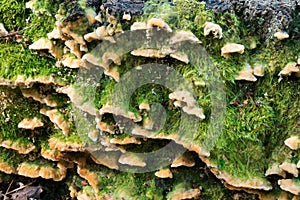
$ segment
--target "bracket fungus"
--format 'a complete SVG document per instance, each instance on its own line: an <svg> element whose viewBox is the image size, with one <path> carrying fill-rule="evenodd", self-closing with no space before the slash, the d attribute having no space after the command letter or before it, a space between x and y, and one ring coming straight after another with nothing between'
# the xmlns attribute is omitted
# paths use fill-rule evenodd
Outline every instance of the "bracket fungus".
<svg viewBox="0 0 300 200"><path fill-rule="evenodd" d="M153 49L139 49L131 51L131 54L135 56L139 56L153 58L162 58L166 57L166 54L165 54L159 50Z"/></svg>
<svg viewBox="0 0 300 200"><path fill-rule="evenodd" d="M275 33L274 32L274 37L275 37L279 40L283 40L289 38L289 34L286 32L279 31Z"/></svg>
<svg viewBox="0 0 300 200"><path fill-rule="evenodd" d="M28 154L36 149L36 146L32 143L31 142L27 143L21 143L18 141L5 140L0 142L0 146L5 148L10 149L16 150L19 154Z"/></svg>
<svg viewBox="0 0 300 200"><path fill-rule="evenodd" d="M48 50L50 54L54 56L55 58L59 59L61 58L63 54L63 50L60 48L54 45L52 41L48 39L44 38L39 39L29 46L29 49L36 50Z"/></svg>
<svg viewBox="0 0 300 200"><path fill-rule="evenodd" d="M170 38L169 42L171 45L174 44L179 44L184 42L197 43L201 43L197 37L191 32L187 31L179 31L177 32Z"/></svg>
<svg viewBox="0 0 300 200"><path fill-rule="evenodd" d="M208 36L211 32L213 34L214 38L218 38L221 39L222 37L222 28L217 24L211 22L207 22L203 25L205 26L204 29L204 36Z"/></svg>
<svg viewBox="0 0 300 200"><path fill-rule="evenodd" d="M46 149L42 148L41 151L41 156L46 159L54 161L59 161L61 157L62 158L63 157L63 153L59 151L52 149Z"/></svg>
<svg viewBox="0 0 300 200"><path fill-rule="evenodd" d="M139 115L129 111L126 111L122 109L117 107L113 107L112 105L107 104L103 106L100 110L100 115L102 115L106 113L110 113L118 116L122 116L129 119L133 120L134 122L138 122L142 120L141 116L139 116Z"/></svg>
<svg viewBox="0 0 300 200"><path fill-rule="evenodd" d="M9 164L5 162L0 162L0 171L5 173L8 174L16 174L17 172L17 171L14 166L12 166Z"/></svg>
<svg viewBox="0 0 300 200"><path fill-rule="evenodd" d="M32 89L21 89L23 96L27 98L31 98L36 101L41 102L39 103L45 104L50 107L57 107L57 102L54 100L53 99L51 95L43 95L39 93L39 92Z"/></svg>
<svg viewBox="0 0 300 200"><path fill-rule="evenodd" d="M32 119L27 118L23 119L18 125L18 128L27 129L34 130L36 128L44 126L44 123L39 119L37 119L36 117Z"/></svg>
<svg viewBox="0 0 300 200"><path fill-rule="evenodd" d="M239 70L237 77L236 75L235 80L242 80L254 82L258 80L257 79L253 74L253 70L249 67L247 67L243 68L240 72Z"/></svg>
<svg viewBox="0 0 300 200"><path fill-rule="evenodd" d="M115 144L121 145L136 144L141 144L141 141L138 139L134 137L126 137L123 139L114 138L110 139L110 143Z"/></svg>
<svg viewBox="0 0 300 200"><path fill-rule="evenodd" d="M176 192L172 195L171 200L175 200L190 199L195 199L200 196L201 190L199 189L192 189L182 192Z"/></svg>
<svg viewBox="0 0 300 200"><path fill-rule="evenodd" d="M172 32L172 30L167 23L165 23L162 19L156 18L151 18L147 23L147 29L152 29L150 28L156 27L166 30L168 32Z"/></svg>
<svg viewBox="0 0 300 200"><path fill-rule="evenodd" d="M64 119L62 114L56 109L51 110L41 109L40 112L42 114L49 117L50 121L57 125L62 131L65 135L68 135L70 131L70 129L67 121Z"/></svg>
<svg viewBox="0 0 300 200"><path fill-rule="evenodd" d="M146 165L146 163L139 157L131 153L125 153L121 155L118 161L120 163L126 165L141 167L145 167Z"/></svg>
<svg viewBox="0 0 300 200"><path fill-rule="evenodd" d="M131 31L142 30L147 30L147 24L144 22L135 22L131 25L130 29Z"/></svg>
<svg viewBox="0 0 300 200"><path fill-rule="evenodd" d="M294 180L295 179L281 179L283 180L278 180L278 184L280 185L280 188L291 193L295 195L300 195L300 186L299 182Z"/></svg>
<svg viewBox="0 0 300 200"><path fill-rule="evenodd" d="M187 91L182 90L184 91L176 91L172 93L169 94L169 98L173 100L175 100L174 105L177 106L182 106L182 110L188 114L191 115L193 115L201 119L205 119L205 114L204 116L203 110L196 105L196 101L192 95ZM183 102L183 104L182 105L178 102Z"/></svg>
<svg viewBox="0 0 300 200"><path fill-rule="evenodd" d="M96 192L99 190L98 183L99 185L100 181L96 173L93 172L87 169L83 168L80 168L78 165L77 172L80 176L88 181L88 182L93 188Z"/></svg>
<svg viewBox="0 0 300 200"><path fill-rule="evenodd" d="M83 144L71 141L62 141L56 138L50 138L48 141L48 143L51 149L56 150L63 152L84 152L86 148L85 148Z"/></svg>
<svg viewBox="0 0 300 200"><path fill-rule="evenodd" d="M291 136L291 137L287 139L284 141L285 145L289 147L290 149L294 150L298 150L300 147L300 138L297 136Z"/></svg>
<svg viewBox="0 0 300 200"><path fill-rule="evenodd" d="M92 159L95 163L103 165L111 169L115 169L118 170L119 168L118 161L120 154L120 152L109 151L111 152L96 151L91 153L91 157Z"/></svg>
<svg viewBox="0 0 300 200"><path fill-rule="evenodd" d="M181 166L192 167L195 165L195 162L192 156L187 154L188 153L186 153L182 155L177 158L172 162L171 167L177 167Z"/></svg>
<svg viewBox="0 0 300 200"><path fill-rule="evenodd" d="M159 177L160 178L173 178L173 175L170 169L168 168L164 169L160 169L159 171L155 172L155 176Z"/></svg>
<svg viewBox="0 0 300 200"><path fill-rule="evenodd" d="M284 178L286 177L286 172L279 167L279 164L275 164L277 163L274 164L270 167L268 168L265 174L265 176L276 175L278 175Z"/></svg>
<svg viewBox="0 0 300 200"><path fill-rule="evenodd" d="M196 101L189 91L183 90L179 91L176 91L169 94L169 98L173 100L176 100L186 103L187 106L191 107L195 105L196 103Z"/></svg>
<svg viewBox="0 0 300 200"><path fill-rule="evenodd" d="M256 76L260 77L264 76L264 68L263 64L259 63L255 63L254 65L253 74Z"/></svg>
<svg viewBox="0 0 300 200"><path fill-rule="evenodd" d="M235 53L243 54L245 49L244 45L233 43L229 43L227 44L221 48L221 56L225 57L226 58L230 57L230 54Z"/></svg>
<svg viewBox="0 0 300 200"><path fill-rule="evenodd" d="M171 53L170 56L170 57L180 61L187 64L189 63L189 59L188 55L184 54L185 53L173 52L175 53Z"/></svg>
<svg viewBox="0 0 300 200"><path fill-rule="evenodd" d="M47 179L52 179L55 181L60 181L65 178L66 174L66 169L50 167L51 166L45 166L31 163L25 162L22 163L17 167L18 175L20 175L32 178L36 178L41 177Z"/></svg>
<svg viewBox="0 0 300 200"><path fill-rule="evenodd" d="M70 51L70 53L71 53L77 56L77 58L81 58L82 54L81 50L80 52L80 47L78 43L77 43L73 40L69 40L65 41L66 48L67 47L68 47Z"/></svg>
<svg viewBox="0 0 300 200"><path fill-rule="evenodd" d="M299 67L298 67L296 62L290 62L288 63L287 63L285 67L282 69L278 75L278 76L282 77L283 76L289 76L293 73L299 73L300 71Z"/></svg>
<svg viewBox="0 0 300 200"><path fill-rule="evenodd" d="M294 177L298 177L298 172L299 174L296 164L291 163L287 162L282 163L279 167L280 167L280 168L288 173L292 174Z"/></svg>
<svg viewBox="0 0 300 200"><path fill-rule="evenodd" d="M142 110L150 111L150 107L149 103L145 102L141 102L143 103L139 104L139 109Z"/></svg>
<svg viewBox="0 0 300 200"><path fill-rule="evenodd" d="M124 13L122 17L123 20L130 21L131 19L131 15L129 14Z"/></svg>
<svg viewBox="0 0 300 200"><path fill-rule="evenodd" d="M65 94L70 98L70 100L75 106L76 107L81 110L95 116L96 114L96 108L89 102L84 100L82 96L78 94L79 92L74 88L76 87L70 86L64 86L66 87L57 88L57 92Z"/></svg>
<svg viewBox="0 0 300 200"><path fill-rule="evenodd" d="M83 61L81 59L75 58L71 55L67 54L68 55L64 55L62 60L62 64L66 67L68 67L74 69L79 68L83 66Z"/></svg>
<svg viewBox="0 0 300 200"><path fill-rule="evenodd" d="M2 23L0 23L0 37L6 36L8 33L8 31L7 31Z"/></svg>

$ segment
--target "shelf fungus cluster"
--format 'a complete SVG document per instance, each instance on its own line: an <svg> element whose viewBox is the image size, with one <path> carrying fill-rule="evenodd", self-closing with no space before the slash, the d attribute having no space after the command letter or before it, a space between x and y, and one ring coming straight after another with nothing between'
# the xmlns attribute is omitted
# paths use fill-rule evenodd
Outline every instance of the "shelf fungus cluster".
<svg viewBox="0 0 300 200"><path fill-rule="evenodd" d="M244 54L245 48L254 37L243 38L246 31L242 30L234 13L227 14L222 17L206 10L203 2L178 0L171 3L166 1L163 8L177 11L155 15L149 14L155 1L125 0L91 1L56 1L58 11L48 13L47 9L37 12L45 4L32 0L26 4L38 16L44 19L41 13L55 21L53 30L35 41L24 40L24 44L6 44L0 40L0 45L4 49L14 45L25 55L20 57L21 62L8 62L0 57L0 182L3 173L33 178L51 179L67 184L71 198L84 199L130 200L135 199L215 199L220 197L226 199L238 198L239 194L250 198L257 194L261 199L300 198L299 170L300 166L300 140L298 132L299 104L299 79L277 82L285 77L300 74L299 62L287 62L299 56L300 45L288 59L282 58L286 49L276 51L273 56L272 48L261 49L262 44ZM247 105L236 107L228 104L233 98L236 106L246 96ZM0 39L8 33L0 22ZM290 36L283 33L273 35L280 40ZM236 69L247 61L251 61L236 74ZM283 69L277 68L282 61L288 63ZM270 69L263 63L274 63L274 69ZM31 27L22 30L25 36ZM205 47L196 52L195 47ZM270 54L271 58L259 59ZM193 13L185 10L193 8ZM253 54L255 58L246 57ZM279 55L280 62L275 61ZM254 54L259 47L259 53Z"/></svg>

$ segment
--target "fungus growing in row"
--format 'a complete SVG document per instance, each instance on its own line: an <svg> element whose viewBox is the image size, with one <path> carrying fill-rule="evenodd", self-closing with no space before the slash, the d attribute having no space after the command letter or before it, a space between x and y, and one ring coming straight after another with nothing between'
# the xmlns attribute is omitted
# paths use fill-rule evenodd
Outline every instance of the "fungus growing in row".
<svg viewBox="0 0 300 200"><path fill-rule="evenodd" d="M173 175L169 168L165 168L167 169L160 169L159 171L155 172L155 176L159 177L160 178L173 178Z"/></svg>
<svg viewBox="0 0 300 200"><path fill-rule="evenodd" d="M238 188L249 189L260 190L269 191L273 189L271 184L267 181L266 180L259 177L254 176L249 179L245 180L242 180L238 178L232 176L226 172L219 170L215 164L211 163L209 159L206 157L201 157L201 160L206 163L207 166L210 167L210 171L219 179L223 180L229 185Z"/></svg>
<svg viewBox="0 0 300 200"><path fill-rule="evenodd" d="M202 109L195 106L191 107L187 106L184 106L182 109L184 112L190 115L193 115L199 118L200 119L205 119L205 116Z"/></svg>
<svg viewBox="0 0 300 200"><path fill-rule="evenodd" d="M51 76L44 76L32 77L26 78L26 77L22 75L18 75L13 84L15 86L19 86L21 88L30 88L32 87L34 83L39 83L47 85L51 84L56 85L62 86L65 84L61 83L53 77Z"/></svg>
<svg viewBox="0 0 300 200"><path fill-rule="evenodd" d="M205 114L204 116L203 110L196 105L196 101L192 95L187 91L176 91L174 92L169 94L169 98L173 100L175 100L176 104L173 105L178 106L183 106L182 110L188 114L190 115L194 115L199 118L201 119L205 119ZM180 105L182 104L180 102L182 102L186 105ZM181 101L179 102L177 101Z"/></svg>
<svg viewBox="0 0 300 200"><path fill-rule="evenodd" d="M105 122L100 121L98 122L97 123L97 128L104 132L110 133L111 134L115 134L115 127L112 125L110 125Z"/></svg>
<svg viewBox="0 0 300 200"><path fill-rule="evenodd" d="M195 98L192 96L190 92L185 90L180 90L182 91L176 91L169 94L169 98L172 100L176 100L186 103L187 106L191 107L195 106L196 102Z"/></svg>
<svg viewBox="0 0 300 200"><path fill-rule="evenodd" d="M86 9L85 10L85 15L88 21L90 26L94 24L96 21L95 16L96 18L96 13L92 8L88 8Z"/></svg>
<svg viewBox="0 0 300 200"><path fill-rule="evenodd" d="M225 57L226 58L231 57L229 56L233 53L236 53L243 54L245 49L244 45L233 43L229 43L227 44L221 48L221 56Z"/></svg>
<svg viewBox="0 0 300 200"><path fill-rule="evenodd" d="M213 34L214 38L218 38L221 39L222 37L222 28L217 24L211 22L207 22L203 25L205 26L204 29L204 36L206 36L210 34L211 33Z"/></svg>
<svg viewBox="0 0 300 200"><path fill-rule="evenodd" d="M19 121L18 128L27 129L34 130L35 128L42 127L44 124L41 120L36 118L35 116L33 119L26 118L24 119L20 122Z"/></svg>
<svg viewBox="0 0 300 200"><path fill-rule="evenodd" d="M65 39L63 35L61 34L60 30L56 27L55 27L52 32L48 33L47 36L49 40L54 39L60 39L64 40Z"/></svg>

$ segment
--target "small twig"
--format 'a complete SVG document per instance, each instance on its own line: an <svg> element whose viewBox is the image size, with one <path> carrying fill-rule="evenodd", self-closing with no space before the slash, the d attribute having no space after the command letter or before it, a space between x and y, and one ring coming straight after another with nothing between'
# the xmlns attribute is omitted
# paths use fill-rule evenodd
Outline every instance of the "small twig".
<svg viewBox="0 0 300 200"><path fill-rule="evenodd" d="M11 191L6 193L6 195L10 194L25 188L29 186L35 182L35 181L32 182L27 184L19 187L20 188L17 188Z"/></svg>
<svg viewBox="0 0 300 200"><path fill-rule="evenodd" d="M8 187L5 194L6 195L11 187L12 183L13 183L15 178L13 178Z"/></svg>
<svg viewBox="0 0 300 200"><path fill-rule="evenodd" d="M36 24L34 24L32 25L24 28L24 29L17 31L9 32L8 34L1 36L0 35L0 39L2 37L11 37L20 33L34 26L36 26Z"/></svg>

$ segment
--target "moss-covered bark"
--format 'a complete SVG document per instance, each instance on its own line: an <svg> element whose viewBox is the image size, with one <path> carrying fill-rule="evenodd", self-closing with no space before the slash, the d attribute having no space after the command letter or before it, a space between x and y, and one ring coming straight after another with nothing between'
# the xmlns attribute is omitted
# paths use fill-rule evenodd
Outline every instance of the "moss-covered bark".
<svg viewBox="0 0 300 200"><path fill-rule="evenodd" d="M297 35L299 6L292 4L288 8L294 12L295 19L290 19L291 12L287 13L288 24L294 24L285 30L291 35L288 39L280 40L274 37L275 32L285 31L272 28L266 33L268 17L261 16L264 23L253 23L245 18L247 13L259 18L246 4L235 5L233 10L224 9L220 12L215 12L217 5L196 1L140 1L112 3L106 0L100 8L96 1L32 1L4 1L0 6L1 22L9 33L0 35L0 135L1 146L0 168L2 172L32 176L19 171L27 164L36 170L40 170L37 176L47 179L61 180L68 185L72 197L84 198L85 194L94 199L169 199L185 192L200 189L201 193L193 197L200 199L225 199L242 198L249 199L259 197L274 198L285 195L289 198L300 194L293 192L285 193L278 184L279 179L292 178L299 191L299 178L288 172L286 177L266 176L267 169L274 165L278 167L284 162L299 166L299 149L292 150L285 144L285 140L292 136L299 136L299 73L300 43ZM191 118L181 118L183 111L168 97L173 91L161 85L148 83L133 92L127 105L122 102L126 97L123 92L135 87L140 82L130 82L130 78L137 77L139 81L146 81L148 77L142 77L138 69L134 71L134 67L139 66L143 67L150 63L168 65L190 83L197 107L202 108L205 118L194 127ZM119 157L127 156L126 152L142 153L157 150L165 146L170 141L174 141L192 153L196 165L189 167L171 168L173 179L161 179L155 176L155 172L139 173L123 172L129 167L121 163ZM196 53L192 53L187 64L171 56L174 47L168 49L169 53L159 58L132 55L131 51L140 48L141 43L143 48L154 49L161 53L165 47L169 47L169 39L181 30L190 31L198 38L217 72L215 79L197 71L199 63L208 64L205 59L196 64L192 62ZM214 118L220 115L214 109L214 98L220 98L211 89L218 84L224 85L224 92L226 96L221 103L225 108L224 116L220 117L223 127L210 127ZM238 74L244 67L253 68L257 65L264 70L264 75L253 82L235 80ZM243 54L233 53L227 59L221 55L221 48L228 43L244 44L245 50ZM42 120L45 126L32 130L18 129L18 124L25 118L35 118ZM134 31L129 29L134 22L149 22L152 18L162 19L165 24L159 25L154 23L154 27ZM211 35L204 35L205 22L212 22L222 27L222 38L216 38ZM139 107L143 103L149 106L161 104L165 111L166 122L164 127L160 127L160 117L154 114L162 108L149 109ZM35 52L30 45L41 38L48 38L52 47ZM290 76L282 77L277 75L290 62L294 62L295 71ZM123 139L134 136L141 144L114 144L112 138ZM38 97L25 98L24 89L38 92ZM149 67L158 76L167 77L173 71L161 72ZM219 131L217 141L208 142L213 130ZM139 127L149 127L139 137L133 133ZM172 161L176 152L164 152L163 157ZM79 69L72 68L72 63L66 63L66 57L79 63ZM51 53L53 47L62 49L63 57ZM137 157L148 165L159 160ZM188 85L183 84L174 89L180 90L187 89ZM144 40L136 42L133 36L141 36ZM52 107L48 97L58 104ZM155 32L164 34L152 39ZM51 174L41 173L48 167ZM168 80L175 84L180 80ZM116 113L122 118L113 118ZM202 70L210 75L214 72ZM7 181L7 176L3 176L3 182ZM118 84L119 76L123 85ZM273 15L279 14L275 8ZM128 77L128 72L136 72ZM248 194L236 191L245 190ZM30 152L21 153L31 148ZM209 148L210 152L204 152Z"/></svg>

